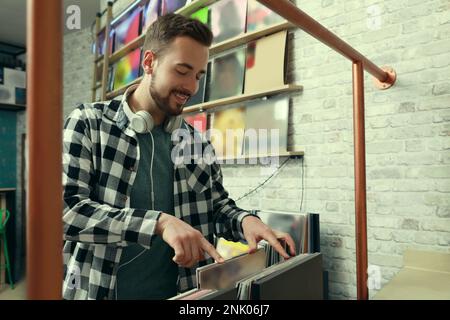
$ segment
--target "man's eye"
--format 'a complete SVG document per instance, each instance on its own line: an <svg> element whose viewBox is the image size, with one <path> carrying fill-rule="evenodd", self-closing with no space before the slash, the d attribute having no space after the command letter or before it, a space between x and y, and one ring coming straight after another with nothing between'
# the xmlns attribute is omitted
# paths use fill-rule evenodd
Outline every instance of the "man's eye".
<svg viewBox="0 0 450 320"><path fill-rule="evenodd" d="M181 75L186 75L187 73L186 72L182 72L178 70L176 70L177 73Z"/></svg>

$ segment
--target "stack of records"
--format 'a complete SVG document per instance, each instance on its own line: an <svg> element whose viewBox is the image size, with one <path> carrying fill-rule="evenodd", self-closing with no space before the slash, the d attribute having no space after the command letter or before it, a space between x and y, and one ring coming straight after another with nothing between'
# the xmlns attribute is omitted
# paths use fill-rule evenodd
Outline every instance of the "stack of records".
<svg viewBox="0 0 450 320"><path fill-rule="evenodd" d="M227 260L223 263L214 263L201 267L197 268L197 288L191 290L169 299L170 300L234 300L237 296L237 285L238 281L251 275L255 275L265 269L266 263L266 253L263 248L259 248L255 253L249 254L244 254Z"/></svg>
<svg viewBox="0 0 450 320"><path fill-rule="evenodd" d="M302 254L289 259L283 262L273 265L258 273L242 279L237 285L237 300L255 300L278 299L323 299L323 293L322 262L322 257L319 252L314 254Z"/></svg>
<svg viewBox="0 0 450 320"><path fill-rule="evenodd" d="M279 211L253 211L260 217L263 222L273 229L290 234L294 241L297 253L313 253L320 252L320 237L319 214L315 213L299 214L291 212Z"/></svg>
<svg viewBox="0 0 450 320"><path fill-rule="evenodd" d="M237 288L233 287L233 288L224 289L220 290L208 289L203 289L195 288L186 292L176 296L167 300L236 300L237 294Z"/></svg>
<svg viewBox="0 0 450 320"><path fill-rule="evenodd" d="M279 263L285 261L285 258L282 257L267 241L263 240L257 245L260 247L265 251L266 255L266 267L268 267ZM284 241L283 241L279 243L281 243L284 250L289 254L289 250L288 247Z"/></svg>
<svg viewBox="0 0 450 320"><path fill-rule="evenodd" d="M197 268L197 287L201 289L213 289L217 290L230 288L235 286L238 281L243 278L260 272L266 267L266 254L263 248L259 248L255 253L249 254L244 254L227 260L223 263L214 263L201 267Z"/></svg>

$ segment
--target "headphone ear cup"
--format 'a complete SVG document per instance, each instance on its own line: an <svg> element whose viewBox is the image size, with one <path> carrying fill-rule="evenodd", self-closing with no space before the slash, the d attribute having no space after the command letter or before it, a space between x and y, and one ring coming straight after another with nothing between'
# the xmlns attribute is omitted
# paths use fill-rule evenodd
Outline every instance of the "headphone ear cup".
<svg viewBox="0 0 450 320"><path fill-rule="evenodd" d="M177 129L179 129L181 126L183 119L184 118L180 115L181 116L176 116L172 117L166 122L165 129L166 132L171 133Z"/></svg>
<svg viewBox="0 0 450 320"><path fill-rule="evenodd" d="M135 132L140 133L146 133L150 132L153 128L154 126L154 122L152 116L146 111L141 110L141 111L136 112L130 121L131 121L131 125L133 129Z"/></svg>

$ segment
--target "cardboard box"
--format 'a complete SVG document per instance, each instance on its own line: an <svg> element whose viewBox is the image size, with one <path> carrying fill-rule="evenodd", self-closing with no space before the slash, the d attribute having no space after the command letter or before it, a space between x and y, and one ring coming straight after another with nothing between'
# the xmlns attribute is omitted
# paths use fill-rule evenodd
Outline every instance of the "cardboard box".
<svg viewBox="0 0 450 320"><path fill-rule="evenodd" d="M407 250L404 255L404 266L394 278L381 289L374 297L375 300L450 300L450 253Z"/></svg>

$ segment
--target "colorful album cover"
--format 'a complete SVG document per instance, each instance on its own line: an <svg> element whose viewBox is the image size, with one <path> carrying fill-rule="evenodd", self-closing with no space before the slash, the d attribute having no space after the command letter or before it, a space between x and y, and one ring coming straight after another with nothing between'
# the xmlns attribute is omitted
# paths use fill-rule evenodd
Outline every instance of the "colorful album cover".
<svg viewBox="0 0 450 320"><path fill-rule="evenodd" d="M246 28L247 32L251 32L285 21L283 18L262 4L261 4L256 0L248 0L247 19L247 26Z"/></svg>
<svg viewBox="0 0 450 320"><path fill-rule="evenodd" d="M126 13L117 21L113 23L113 27L115 32L115 36L114 51L118 50L138 37L140 33L142 7L134 7Z"/></svg>
<svg viewBox="0 0 450 320"><path fill-rule="evenodd" d="M205 7L193 13L190 17L198 20L203 23L207 25L210 25L209 16L209 8L207 7Z"/></svg>
<svg viewBox="0 0 450 320"><path fill-rule="evenodd" d="M256 100L247 103L245 118L246 127L244 145L245 150L244 155L269 154L275 154L287 151L288 129L289 97L285 96L280 97L275 97L265 100Z"/></svg>
<svg viewBox="0 0 450 320"><path fill-rule="evenodd" d="M97 40L96 44L94 44L93 49L93 53L95 53L95 45L97 45L98 47L98 55L100 56L104 54L106 50L106 41L105 34L106 30L104 29L102 30L101 30L97 38ZM114 45L114 33L115 35L114 29L110 29L110 37L109 54L112 54Z"/></svg>
<svg viewBox="0 0 450 320"><path fill-rule="evenodd" d="M219 56L216 56L211 62L211 70L210 75L207 80L207 95L204 101L210 101L218 99L226 98L242 94L243 90L243 85L245 70L245 57L246 47L239 47L239 48L228 51Z"/></svg>
<svg viewBox="0 0 450 320"><path fill-rule="evenodd" d="M242 155L244 133L246 125L245 118L245 107L239 107L231 108L214 112L211 118L211 142L214 148L217 157L234 157Z"/></svg>
<svg viewBox="0 0 450 320"><path fill-rule="evenodd" d="M246 32L245 31L247 1L248 0L223 0L218 2L217 2L210 6L211 22L211 26L214 37L213 44L216 44Z"/></svg>
<svg viewBox="0 0 450 320"><path fill-rule="evenodd" d="M158 18L160 10L161 4L161 0L149 0L145 5L143 9L142 22L142 33L146 34L145 33L148 27Z"/></svg>
<svg viewBox="0 0 450 320"><path fill-rule="evenodd" d="M185 121L192 126L197 130L202 133L206 132L207 128L207 116L206 112L201 112L203 113L190 114L186 114L184 117Z"/></svg>
<svg viewBox="0 0 450 320"><path fill-rule="evenodd" d="M179 9L186 5L187 1L188 0L161 0L161 6L160 15L164 15L165 14L175 12Z"/></svg>
<svg viewBox="0 0 450 320"><path fill-rule="evenodd" d="M138 48L133 51L121 59L115 64L114 69L114 83L113 90L118 89L128 84L132 81L139 77L140 71L141 50L142 49Z"/></svg>

